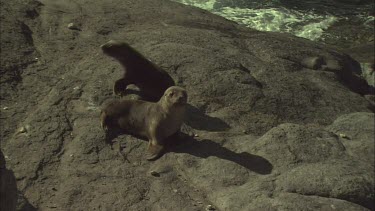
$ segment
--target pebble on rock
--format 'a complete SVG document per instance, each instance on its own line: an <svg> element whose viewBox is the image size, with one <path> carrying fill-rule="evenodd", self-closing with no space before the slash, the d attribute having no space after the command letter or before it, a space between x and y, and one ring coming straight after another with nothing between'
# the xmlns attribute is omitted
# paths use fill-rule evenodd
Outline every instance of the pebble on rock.
<svg viewBox="0 0 375 211"><path fill-rule="evenodd" d="M75 30L80 30L80 28L78 26L73 23L69 23L68 25L68 29Z"/></svg>
<svg viewBox="0 0 375 211"><path fill-rule="evenodd" d="M346 134L340 133L339 135L341 138L350 139Z"/></svg>
<svg viewBox="0 0 375 211"><path fill-rule="evenodd" d="M216 209L211 205L207 205L206 210L207 211L212 211Z"/></svg>
<svg viewBox="0 0 375 211"><path fill-rule="evenodd" d="M151 175L156 177L160 177L160 174L159 173L155 171L151 171L150 173Z"/></svg>
<svg viewBox="0 0 375 211"><path fill-rule="evenodd" d="M26 128L22 126L23 127L19 128L18 132L20 133L24 133L28 131L27 130Z"/></svg>

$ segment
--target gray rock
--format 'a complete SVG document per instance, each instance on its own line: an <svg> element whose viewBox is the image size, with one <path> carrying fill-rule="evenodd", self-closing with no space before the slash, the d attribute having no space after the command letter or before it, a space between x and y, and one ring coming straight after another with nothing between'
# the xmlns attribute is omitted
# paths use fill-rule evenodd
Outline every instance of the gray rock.
<svg viewBox="0 0 375 211"><path fill-rule="evenodd" d="M362 72L362 76L366 79L367 83L373 87L375 87L375 76L374 63L361 63Z"/></svg>
<svg viewBox="0 0 375 211"><path fill-rule="evenodd" d="M335 199L326 197L312 196L304 195L293 193L283 193L273 200L273 206L275 210L312 210L310 211L317 210L343 210L364 211L368 209L353 203L348 202L344 200Z"/></svg>
<svg viewBox="0 0 375 211"><path fill-rule="evenodd" d="M330 162L324 162L304 165L293 169L292 170L281 175L276 182L277 188L284 192L296 193L304 195L313 195L331 198L336 198L353 202L369 208L373 208L373 203L374 199L373 190L371 187L374 187L373 172L374 168L371 168L370 165L364 165L359 162L354 162L338 160L334 160Z"/></svg>
<svg viewBox="0 0 375 211"><path fill-rule="evenodd" d="M327 129L338 135L343 133L351 139L341 139L341 141L344 145L350 155L362 161L371 165L374 165L375 159L374 160L375 152L374 148L375 132L374 113L366 113L362 112L358 113L353 113L341 116L334 121L332 125L328 126Z"/></svg>
<svg viewBox="0 0 375 211"><path fill-rule="evenodd" d="M287 171L299 165L309 163L315 163L325 161L329 159L339 159L345 156L346 151L344 146L337 136L322 129L287 123L289 124L283 124L272 129L256 141L252 151L270 161L275 168L282 172Z"/></svg>

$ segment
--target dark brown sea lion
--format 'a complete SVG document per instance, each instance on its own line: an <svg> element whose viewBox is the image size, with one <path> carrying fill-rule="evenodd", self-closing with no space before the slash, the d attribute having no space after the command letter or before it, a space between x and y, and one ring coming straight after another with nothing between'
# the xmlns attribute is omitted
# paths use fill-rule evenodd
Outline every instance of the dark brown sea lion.
<svg viewBox="0 0 375 211"><path fill-rule="evenodd" d="M113 89L114 93L121 96L125 94L126 87L130 84L135 84L140 90L142 95L145 99L150 101L157 102L163 95L166 89L170 87L175 85L175 83L169 74L165 71L156 66L156 65L142 55L132 47L126 43L112 40L102 45L101 48L104 54L114 58L121 63L124 68L124 73L123 77L115 82Z"/></svg>
<svg viewBox="0 0 375 211"><path fill-rule="evenodd" d="M149 142L147 160L152 160L156 159L162 155L166 139L179 131L184 119L185 110L187 103L187 93L182 87L173 86L168 88L157 103L138 100L118 100L107 105L101 112L101 126L107 133L110 128L119 128L128 134L148 138Z"/></svg>

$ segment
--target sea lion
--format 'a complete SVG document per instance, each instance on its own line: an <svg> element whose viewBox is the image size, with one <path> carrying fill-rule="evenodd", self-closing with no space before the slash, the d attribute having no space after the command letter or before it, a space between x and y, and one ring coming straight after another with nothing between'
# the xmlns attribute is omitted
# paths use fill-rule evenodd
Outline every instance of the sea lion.
<svg viewBox="0 0 375 211"><path fill-rule="evenodd" d="M319 56L315 56L313 57L308 57L302 60L301 62L302 66L307 68L315 70L320 69L323 65L327 64L326 63L323 57Z"/></svg>
<svg viewBox="0 0 375 211"><path fill-rule="evenodd" d="M165 141L166 139L179 131L184 119L185 110L187 103L187 94L184 88L173 86L168 88L158 102L150 102L139 100L118 100L109 104L102 109L101 116L101 125L104 131L108 132L112 128L118 128L128 134L146 138L149 140L148 149L147 160L154 160L161 156L164 148Z"/></svg>
<svg viewBox="0 0 375 211"><path fill-rule="evenodd" d="M150 101L157 102L163 95L166 89L170 87L175 85L175 82L167 72L158 67L125 42L111 40L106 43L100 46L104 54L113 58L117 60L123 66L124 70L124 74L122 78L116 81L113 87L113 91L115 95L119 95L121 96L125 95L125 90L129 84L135 84L140 90L142 95L145 99Z"/></svg>

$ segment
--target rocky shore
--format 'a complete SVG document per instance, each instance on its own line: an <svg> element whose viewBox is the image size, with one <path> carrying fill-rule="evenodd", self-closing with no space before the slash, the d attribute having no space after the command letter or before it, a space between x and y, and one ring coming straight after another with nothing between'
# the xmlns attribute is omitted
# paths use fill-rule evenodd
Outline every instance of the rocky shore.
<svg viewBox="0 0 375 211"><path fill-rule="evenodd" d="M331 47L287 34L264 32L249 29L203 10L169 1L125 0L100 1L96 0L35 1L31 0L1 1L1 81L1 103L0 204L1 210L221 210L374 210L374 88L366 83L359 62L347 54ZM187 89L189 106L183 131L188 134L176 142L164 156L153 162L145 161L146 142L128 135L122 135L116 138L112 147L104 141L104 132L100 129L99 116L101 105L112 98L112 85L122 74L120 64L102 54L99 46L111 39L126 41L146 57L169 73L178 85Z"/></svg>

